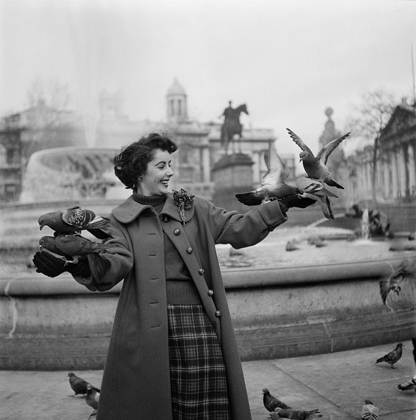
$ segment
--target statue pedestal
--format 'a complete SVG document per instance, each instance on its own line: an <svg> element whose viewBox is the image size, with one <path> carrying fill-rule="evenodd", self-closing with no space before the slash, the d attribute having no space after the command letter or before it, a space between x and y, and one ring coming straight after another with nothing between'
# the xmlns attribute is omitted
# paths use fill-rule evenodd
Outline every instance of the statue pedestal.
<svg viewBox="0 0 416 420"><path fill-rule="evenodd" d="M254 163L248 155L241 153L236 153L231 155L224 155L214 166L212 170L212 178L215 186L212 200L215 205L222 207L228 210L236 210L240 212L247 212L249 208L236 200L235 194L253 190L252 171L252 166Z"/></svg>

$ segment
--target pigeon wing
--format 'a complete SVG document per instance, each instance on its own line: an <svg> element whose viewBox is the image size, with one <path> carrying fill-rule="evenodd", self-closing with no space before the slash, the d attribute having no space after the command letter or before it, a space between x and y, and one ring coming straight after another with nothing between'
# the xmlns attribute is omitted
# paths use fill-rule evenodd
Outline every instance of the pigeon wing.
<svg viewBox="0 0 416 420"><path fill-rule="evenodd" d="M310 148L305 144L301 138L292 131L290 129L286 128L289 134L289 135L293 140L302 150L308 152L313 158L314 156L314 155Z"/></svg>
<svg viewBox="0 0 416 420"><path fill-rule="evenodd" d="M263 177L262 182L262 186L267 185L275 185L279 182L284 182L289 175L289 171L283 161L278 154L275 148L271 146L268 152L265 153L264 157L265 161L268 171Z"/></svg>
<svg viewBox="0 0 416 420"><path fill-rule="evenodd" d="M319 152L316 157L321 160L326 164L329 156L341 142L351 134L351 132L348 132L348 133L338 138L333 140L324 146Z"/></svg>

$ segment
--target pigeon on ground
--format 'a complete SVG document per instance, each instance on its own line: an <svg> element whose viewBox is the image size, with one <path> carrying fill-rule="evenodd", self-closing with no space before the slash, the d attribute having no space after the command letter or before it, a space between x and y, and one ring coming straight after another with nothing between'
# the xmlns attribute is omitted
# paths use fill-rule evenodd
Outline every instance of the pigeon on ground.
<svg viewBox="0 0 416 420"><path fill-rule="evenodd" d="M409 232L408 239L410 241L412 241L416 239L416 232L414 231L410 233Z"/></svg>
<svg viewBox="0 0 416 420"><path fill-rule="evenodd" d="M384 356L377 359L376 363L386 362L390 364L391 368L394 368L394 364L398 362L402 356L402 349L403 345L402 343L398 343L395 349L385 355Z"/></svg>
<svg viewBox="0 0 416 420"><path fill-rule="evenodd" d="M406 257L386 280L380 280L380 292L383 303L386 304L386 300L390 290L399 295L401 288L399 285L406 277L410 276L414 276L416 273L416 264L410 262Z"/></svg>
<svg viewBox="0 0 416 420"><path fill-rule="evenodd" d="M268 415L272 418L271 419L275 420L284 418L294 420L311 420L317 418L322 418L323 416L319 411L319 409L309 410L310 411L302 410L297 410L289 409L277 408Z"/></svg>
<svg viewBox="0 0 416 420"><path fill-rule="evenodd" d="M378 420L379 418L379 408L375 407L372 401L366 399L364 404L362 408L361 417L362 420Z"/></svg>
<svg viewBox="0 0 416 420"><path fill-rule="evenodd" d="M290 407L281 401L277 398L271 395L268 389L264 387L262 391L263 395L263 403L265 408L270 412L272 412L277 408L291 409L291 407Z"/></svg>
<svg viewBox="0 0 416 420"><path fill-rule="evenodd" d="M62 252L71 256L80 255L84 255L92 253L99 253L111 247L111 245L107 245L102 243L98 243L85 238L78 234L72 234L70 235L60 235L55 238L55 246Z"/></svg>
<svg viewBox="0 0 416 420"><path fill-rule="evenodd" d="M414 389L416 393L416 374L414 377L403 383L398 385L398 389L399 389L402 391L412 390Z"/></svg>
<svg viewBox="0 0 416 420"><path fill-rule="evenodd" d="M285 248L288 252L299 250L299 249L296 245L296 241L294 240L290 240L292 241L288 241Z"/></svg>
<svg viewBox="0 0 416 420"><path fill-rule="evenodd" d="M109 225L109 219L96 215L92 210L85 210L78 206L76 206L71 208L48 213L41 215L38 220L41 231L44 226L48 226L58 234L66 234L79 233L83 230L87 230L99 239L105 239L109 236L103 231L101 229Z"/></svg>
<svg viewBox="0 0 416 420"><path fill-rule="evenodd" d="M86 402L87 404L95 410L90 414L90 415L88 419L96 415L98 407L100 395L100 391L98 391L90 384L87 385Z"/></svg>
<svg viewBox="0 0 416 420"><path fill-rule="evenodd" d="M76 394L70 396L74 397L79 394L83 395L87 394L88 389L87 386L90 385L95 391L100 392L100 389L94 387L88 382L81 378L77 376L72 372L68 373L70 387L75 393Z"/></svg>
<svg viewBox="0 0 416 420"><path fill-rule="evenodd" d="M327 242L323 239L322 238L318 238L318 239L315 243L316 248L321 248L327 246Z"/></svg>
<svg viewBox="0 0 416 420"><path fill-rule="evenodd" d="M288 133L293 140L302 150L299 156L308 177L320 180L328 185L342 189L345 189L333 180L330 172L326 165L329 156L338 145L346 138L350 135L350 132L338 138L333 140L324 146L319 152L316 157L314 155L310 148L303 142L301 138L294 133L294 132L287 128Z"/></svg>
<svg viewBox="0 0 416 420"><path fill-rule="evenodd" d="M338 198L338 196L334 194L330 191L325 188L322 182L316 179L312 179L307 177L300 177L296 180L296 184L302 198L308 198L316 200L320 206L324 214L327 219L334 219L334 216L329 197L333 197Z"/></svg>
<svg viewBox="0 0 416 420"><path fill-rule="evenodd" d="M249 206L258 205L265 201L266 202L272 199L281 199L288 196L294 195L298 195L299 192L297 188L289 185L285 183L289 173L281 159L274 148L269 153L265 155L265 160L268 171L263 177L261 186L255 190L245 193L235 194L236 198L242 203Z"/></svg>

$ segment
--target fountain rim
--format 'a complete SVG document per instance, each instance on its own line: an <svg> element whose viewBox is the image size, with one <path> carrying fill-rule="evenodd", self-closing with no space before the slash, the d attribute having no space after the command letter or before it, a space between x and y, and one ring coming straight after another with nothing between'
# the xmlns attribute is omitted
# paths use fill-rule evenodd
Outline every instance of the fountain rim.
<svg viewBox="0 0 416 420"><path fill-rule="evenodd" d="M402 261L401 257L387 259L356 262L330 263L323 265L309 265L293 267L276 267L261 269L253 269L241 268L222 271L225 290L273 287L282 287L331 282L364 280L375 277L379 278L391 274L393 264L398 264ZM51 279L37 273L33 273L33 277L29 275L11 276L0 278L0 296L38 296L78 294L97 294L112 295L120 293L122 286L121 282L108 291L100 292L93 292L80 285L67 273L61 275L59 279ZM255 277L251 274L255 272Z"/></svg>

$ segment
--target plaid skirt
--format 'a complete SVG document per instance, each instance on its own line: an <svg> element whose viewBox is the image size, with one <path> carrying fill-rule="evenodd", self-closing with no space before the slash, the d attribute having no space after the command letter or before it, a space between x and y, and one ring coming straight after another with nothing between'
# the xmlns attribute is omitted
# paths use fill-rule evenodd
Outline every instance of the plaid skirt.
<svg viewBox="0 0 416 420"><path fill-rule="evenodd" d="M225 367L221 349L216 335L202 305L168 305L169 345L171 385L173 416L174 420L228 420L230 417Z"/></svg>

